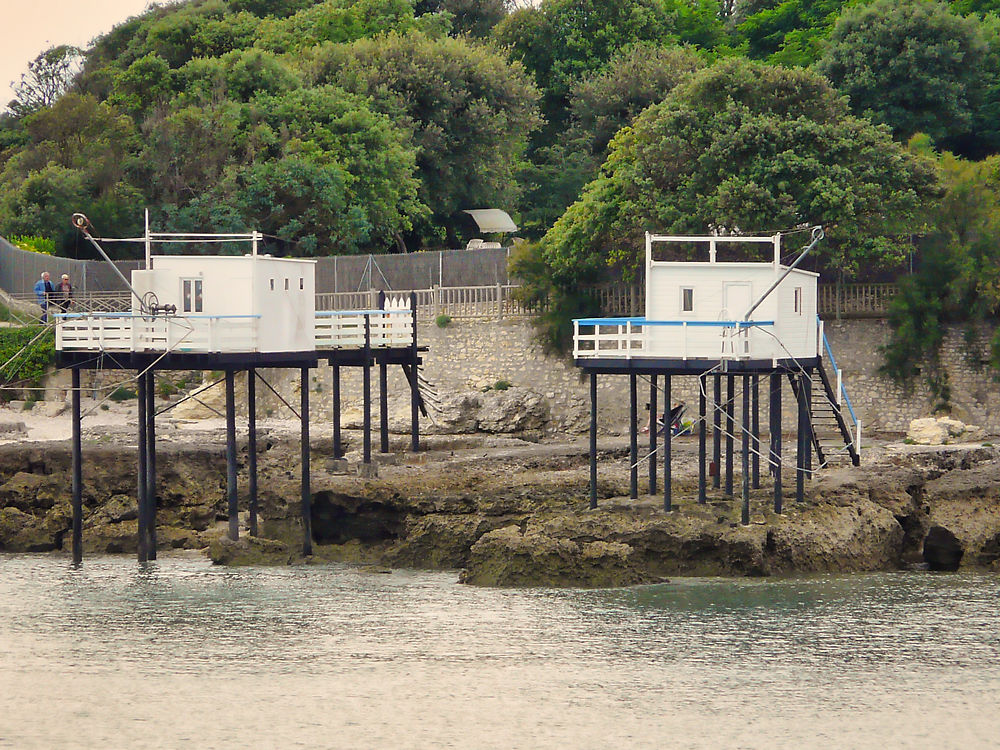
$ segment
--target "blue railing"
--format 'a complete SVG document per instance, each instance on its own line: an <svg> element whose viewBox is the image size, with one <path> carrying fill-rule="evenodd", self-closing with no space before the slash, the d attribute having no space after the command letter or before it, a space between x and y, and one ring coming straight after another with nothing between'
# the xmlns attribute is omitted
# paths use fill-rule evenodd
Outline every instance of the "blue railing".
<svg viewBox="0 0 1000 750"><path fill-rule="evenodd" d="M607 325L631 325L637 327L669 326L749 328L774 325L774 321L709 321L693 320L689 321L681 320L649 320L643 317L626 317L612 318L605 317L601 318L590 318L574 319L574 322L582 326Z"/></svg>
<svg viewBox="0 0 1000 750"><path fill-rule="evenodd" d="M842 381L840 385L841 394L847 406L853 422L857 426L857 419L850 398ZM824 329L823 334L823 342L825 351L830 361L832 367L835 373L839 369L834 356Z"/></svg>

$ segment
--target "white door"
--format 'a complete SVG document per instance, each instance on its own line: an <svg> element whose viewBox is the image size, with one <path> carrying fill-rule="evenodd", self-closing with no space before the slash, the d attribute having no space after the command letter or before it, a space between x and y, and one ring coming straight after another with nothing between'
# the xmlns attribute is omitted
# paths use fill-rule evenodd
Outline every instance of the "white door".
<svg viewBox="0 0 1000 750"><path fill-rule="evenodd" d="M724 309L721 317L726 320L737 321L743 320L753 301L751 295L751 284L747 282L725 282L723 287L724 297ZM750 329L725 329L723 335L730 337L728 344L724 345L724 352L730 356L745 357L750 356Z"/></svg>

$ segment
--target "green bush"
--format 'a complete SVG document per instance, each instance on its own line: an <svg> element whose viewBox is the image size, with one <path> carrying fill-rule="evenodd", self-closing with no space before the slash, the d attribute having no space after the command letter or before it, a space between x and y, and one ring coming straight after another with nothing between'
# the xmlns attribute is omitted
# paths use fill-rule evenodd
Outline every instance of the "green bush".
<svg viewBox="0 0 1000 750"><path fill-rule="evenodd" d="M493 389L499 391L505 391L509 389L513 385L508 381L500 379L494 384Z"/></svg>
<svg viewBox="0 0 1000 750"><path fill-rule="evenodd" d="M179 389L176 385L168 380L161 380L158 384L157 389L158 393L162 399L168 399L177 393Z"/></svg>
<svg viewBox="0 0 1000 750"><path fill-rule="evenodd" d="M14 235L7 238L12 244L23 250L33 252L49 255L55 255L55 241L46 237Z"/></svg>
<svg viewBox="0 0 1000 750"><path fill-rule="evenodd" d="M15 384L28 386L39 384L47 371L54 363L54 331L49 331L38 337L43 330L41 326L24 326L0 329L0 381L5 385Z"/></svg>
<svg viewBox="0 0 1000 750"><path fill-rule="evenodd" d="M437 316L435 320L435 324L440 328L444 328L448 326L452 320L450 316L446 314L442 314Z"/></svg>
<svg viewBox="0 0 1000 750"><path fill-rule="evenodd" d="M119 403L127 400L136 399L137 397L137 392L124 386L119 386L109 395L109 399Z"/></svg>

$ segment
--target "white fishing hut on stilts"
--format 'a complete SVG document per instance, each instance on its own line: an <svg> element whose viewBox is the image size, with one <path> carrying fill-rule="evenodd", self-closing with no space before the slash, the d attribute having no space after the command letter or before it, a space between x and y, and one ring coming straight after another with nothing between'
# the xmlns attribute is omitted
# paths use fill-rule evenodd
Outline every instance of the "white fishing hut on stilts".
<svg viewBox="0 0 1000 750"><path fill-rule="evenodd" d="M597 385L600 374L628 375L630 388L630 495L638 499L637 379L649 379L649 413L656 415L658 396L662 391L666 414L671 414L671 379L676 376L698 377L699 398L698 435L699 503L706 503L708 410L711 403L713 452L713 489L722 487L722 438L725 434L725 496L733 496L734 437L739 433L742 443L743 523L749 523L749 491L760 487L759 377L769 375L769 446L766 456L774 480L773 499L776 513L782 510L781 382L787 378L797 406L796 443L796 497L803 500L805 478L811 474L813 451L822 467L836 455L846 455L855 466L860 462L861 425L855 416L817 313L817 274L796 267L824 235L819 227L813 229L811 242L790 266L781 264L781 236L671 236L646 234L646 288L645 317L582 318L574 321L574 361L590 378L590 506L597 506ZM654 418L650 419L648 464L650 494L657 494L657 453L662 449L664 510L671 511L671 420L666 418L660 448ZM735 262L718 257L738 242L771 245L772 262ZM707 252L707 261L655 260L655 248L681 244ZM737 379L742 387L742 419L737 429L734 412ZM839 443L828 443L826 432L834 432ZM722 379L726 379L726 396L722 395Z"/></svg>
<svg viewBox="0 0 1000 750"><path fill-rule="evenodd" d="M110 264L100 242L140 242L146 246L145 268L132 272L131 283L118 273L133 295L130 312L72 312L56 315L56 364L72 369L73 553L75 560L82 558L82 468L80 370L136 370L138 412L138 554L140 561L156 558L156 502L155 380L158 370L223 371L226 392L228 536L235 541L239 536L235 420L235 373L247 371L249 503L249 533L257 534L256 383L258 379L281 398L257 370L261 368L298 368L301 373L300 399L303 554L311 555L312 535L309 448L309 371L325 361L331 366L333 389L333 456L342 457L340 367L362 368L364 414L363 463L371 465L371 367L379 364L381 453L388 453L387 367L400 364L406 375L411 400L411 449L419 450L419 411L423 410L417 376L420 360L417 336L415 296L388 300L381 292L379 310L316 311L315 261L273 257L257 252L264 236L257 232L242 234L150 233L148 223L144 237L116 240L93 238L87 217L76 213L73 223ZM155 244L223 244L250 244L250 254L229 256L153 255Z"/></svg>

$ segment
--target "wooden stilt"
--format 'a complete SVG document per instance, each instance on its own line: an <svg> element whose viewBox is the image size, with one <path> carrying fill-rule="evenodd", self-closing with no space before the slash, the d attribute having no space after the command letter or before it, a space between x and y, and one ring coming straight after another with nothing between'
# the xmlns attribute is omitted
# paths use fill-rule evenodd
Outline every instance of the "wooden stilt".
<svg viewBox="0 0 1000 750"><path fill-rule="evenodd" d="M714 473L712 477L712 485L715 490L721 488L721 475L722 471L721 462L721 427L723 407L721 393L721 376L717 374L713 378L713 457Z"/></svg>
<svg viewBox="0 0 1000 750"><path fill-rule="evenodd" d="M742 504L741 521L743 525L749 525L750 519L750 486L751 482L750 451L751 393L750 376L743 376L742 420L741 439L742 465Z"/></svg>
<svg viewBox="0 0 1000 750"><path fill-rule="evenodd" d="M634 500L638 498L638 452L637 429L637 376L635 372L630 372L628 376L629 380L629 397L630 415L629 436L630 440L629 445L630 451L629 455L630 465L630 498Z"/></svg>
<svg viewBox="0 0 1000 750"><path fill-rule="evenodd" d="M806 398L805 375L798 375L799 381L797 404L798 408L797 433L796 480L796 500L799 504L804 501L804 486L806 467L806 455L811 449L808 443L808 415L805 397Z"/></svg>
<svg viewBox="0 0 1000 750"><path fill-rule="evenodd" d="M725 493L728 497L732 497L734 493L734 435L735 431L734 408L735 375L727 375L727 396L725 409L726 413L726 436L725 441L726 445L725 470L726 474L725 481Z"/></svg>
<svg viewBox="0 0 1000 750"><path fill-rule="evenodd" d="M380 452L384 454L390 452L389 439L388 414L388 385L387 381L388 365L385 361L379 362L379 387L380 409L380 424L379 428L380 436Z"/></svg>
<svg viewBox="0 0 1000 750"><path fill-rule="evenodd" d="M701 505L707 502L706 460L707 416L707 380L705 375L700 375L698 379L699 395L698 452L698 469L699 473L698 486L698 501Z"/></svg>
<svg viewBox="0 0 1000 750"><path fill-rule="evenodd" d="M672 429L671 418L672 408L671 375L664 374L664 412L663 443L664 453L663 457L664 473L663 479L664 485L663 491L664 511L669 513L672 509Z"/></svg>
<svg viewBox="0 0 1000 750"><path fill-rule="evenodd" d="M147 518L146 531L148 539L147 547L149 560L157 560L157 533L156 528L157 520L156 443L155 416L155 371L151 368L147 374L147 387L146 391L147 403L147 481L146 485L147 501Z"/></svg>
<svg viewBox="0 0 1000 750"><path fill-rule="evenodd" d="M312 522L310 472L309 398L309 368L304 366L301 370L301 412L301 510L303 529L303 555L309 557L312 553Z"/></svg>
<svg viewBox="0 0 1000 750"><path fill-rule="evenodd" d="M419 382L419 352L417 342L417 300L415 291L410 293L412 339L410 347L410 371L411 393L411 450L415 452L419 451L420 444L419 439L419 407L420 403Z"/></svg>
<svg viewBox="0 0 1000 750"><path fill-rule="evenodd" d="M769 452L771 471L773 478L773 492L774 512L780 514L782 510L782 458L781 431L782 427L781 400L782 376L778 373L773 373L770 378L769 430L770 434L770 448Z"/></svg>
<svg viewBox="0 0 1000 750"><path fill-rule="evenodd" d="M333 421L333 457L337 459L344 457L341 429L341 374L339 365L332 365L332 407L333 411L332 415Z"/></svg>
<svg viewBox="0 0 1000 750"><path fill-rule="evenodd" d="M658 412L657 403L658 399L657 376L654 372L650 377L648 427L649 446L648 475L649 495L655 495L657 491L657 461L656 452L658 442L656 424L656 416Z"/></svg>
<svg viewBox="0 0 1000 750"><path fill-rule="evenodd" d="M371 464L371 367L371 338L370 317L365 315L365 334L363 380L363 406L364 410L363 425L363 464Z"/></svg>
<svg viewBox="0 0 1000 750"><path fill-rule="evenodd" d="M236 542L239 538L236 440L235 421L235 404L234 373L233 369L226 369L225 376L226 427L227 496L228 522L228 538Z"/></svg>
<svg viewBox="0 0 1000 750"><path fill-rule="evenodd" d="M753 489L760 489L760 442L759 417L760 413L759 392L759 375L755 374L750 377L752 387L751 394L751 408L752 412L751 431L751 480Z"/></svg>
<svg viewBox="0 0 1000 750"><path fill-rule="evenodd" d="M72 444L72 558L74 564L80 564L82 560L82 461L81 416L80 369L73 367L71 373Z"/></svg>
<svg viewBox="0 0 1000 750"><path fill-rule="evenodd" d="M251 536L258 536L258 491L257 458L256 413L256 370L250 367L247 371L248 430L248 494L249 532Z"/></svg>
<svg viewBox="0 0 1000 750"><path fill-rule="evenodd" d="M148 561L148 535L147 530L148 518L147 495L146 485L147 481L147 426L146 411L147 407L146 390L147 383L144 373L140 373L137 378L138 435L137 448L138 452L137 483L138 504L137 519L137 551L138 561L143 563Z"/></svg>
<svg viewBox="0 0 1000 750"><path fill-rule="evenodd" d="M590 444L589 448L590 468L590 508L594 510L597 506L597 374L591 371L590 376Z"/></svg>

